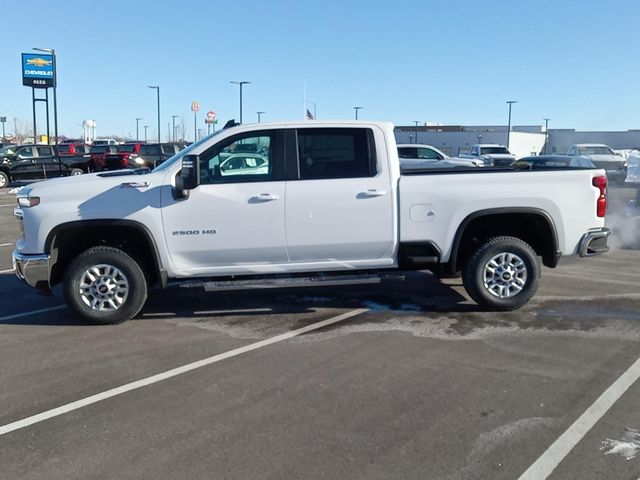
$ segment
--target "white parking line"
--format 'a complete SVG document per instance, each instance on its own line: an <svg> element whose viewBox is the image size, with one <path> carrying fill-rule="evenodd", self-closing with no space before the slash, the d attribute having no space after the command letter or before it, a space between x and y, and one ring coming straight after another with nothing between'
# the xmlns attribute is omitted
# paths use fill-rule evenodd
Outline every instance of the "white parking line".
<svg viewBox="0 0 640 480"><path fill-rule="evenodd" d="M2 243L4 244L0 244L0 247L12 246L15 244L13 243Z"/></svg>
<svg viewBox="0 0 640 480"><path fill-rule="evenodd" d="M325 327L367 312L369 309L358 309L276 336L194 362L136 381L52 409L5 425L0 426L0 436L8 433L84 407L164 380L216 363L229 358L233 357L292 338L314 330L320 329Z"/></svg>
<svg viewBox="0 0 640 480"><path fill-rule="evenodd" d="M14 207L18 205L15 203L11 204L1 204L0 207Z"/></svg>
<svg viewBox="0 0 640 480"><path fill-rule="evenodd" d="M7 269L5 270L0 270L0 274L3 274L15 272L14 271L13 269Z"/></svg>
<svg viewBox="0 0 640 480"><path fill-rule="evenodd" d="M544 480L548 478L559 464L591 429L607 412L615 403L640 377L640 358L630 367L548 448L517 480Z"/></svg>
<svg viewBox="0 0 640 480"><path fill-rule="evenodd" d="M10 315L2 317L0 317L0 324L3 321L15 319L29 316L58 310L66 308L66 305L59 305L52 307L46 308L15 314Z"/></svg>

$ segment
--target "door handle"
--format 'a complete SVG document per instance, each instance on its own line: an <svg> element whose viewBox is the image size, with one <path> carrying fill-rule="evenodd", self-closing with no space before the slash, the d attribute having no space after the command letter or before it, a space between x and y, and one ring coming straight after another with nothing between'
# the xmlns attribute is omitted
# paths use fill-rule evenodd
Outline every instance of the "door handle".
<svg viewBox="0 0 640 480"><path fill-rule="evenodd" d="M252 200L262 202L274 201L279 199L281 197L277 194L262 193L258 195L253 197L252 196Z"/></svg>
<svg viewBox="0 0 640 480"><path fill-rule="evenodd" d="M370 189L363 192L360 192L360 196L361 195L369 197L378 197L386 195L387 192L383 190Z"/></svg>

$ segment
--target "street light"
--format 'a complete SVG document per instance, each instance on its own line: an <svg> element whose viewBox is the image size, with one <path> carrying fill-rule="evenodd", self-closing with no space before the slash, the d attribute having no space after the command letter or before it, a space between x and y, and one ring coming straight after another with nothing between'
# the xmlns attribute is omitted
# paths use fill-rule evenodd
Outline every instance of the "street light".
<svg viewBox="0 0 640 480"><path fill-rule="evenodd" d="M139 141L139 121L143 119L142 117L136 117L136 140Z"/></svg>
<svg viewBox="0 0 640 480"><path fill-rule="evenodd" d="M544 145L543 152L546 156L547 153L548 137L548 123L550 119L548 118L544 118L545 124L545 141Z"/></svg>
<svg viewBox="0 0 640 480"><path fill-rule="evenodd" d="M415 124L415 142L417 145L418 141L418 126L420 122L418 121L413 121Z"/></svg>
<svg viewBox="0 0 640 480"><path fill-rule="evenodd" d="M144 141L147 142L147 130L149 126L150 125L144 125Z"/></svg>
<svg viewBox="0 0 640 480"><path fill-rule="evenodd" d="M172 115L172 140L174 144L176 141L175 128L176 130L175 122L175 118L179 117L179 115Z"/></svg>
<svg viewBox="0 0 640 480"><path fill-rule="evenodd" d="M355 120L358 120L358 111L364 108L365 107L359 106L354 106L353 108L355 112Z"/></svg>
<svg viewBox="0 0 640 480"><path fill-rule="evenodd" d="M509 106L508 120L507 141L507 149L509 149L510 144L510 140L511 120L511 114L512 106L514 103L518 103L518 101L511 100L506 102Z"/></svg>
<svg viewBox="0 0 640 480"><path fill-rule="evenodd" d="M161 141L160 137L161 133L160 126L160 90L159 86L148 86L148 88L157 90L157 129L158 143L162 142ZM145 140L146 142L146 138L145 136Z"/></svg>
<svg viewBox="0 0 640 480"><path fill-rule="evenodd" d="M256 111L257 117L257 122L260 123L261 121L261 116L267 112L262 111L258 111L257 113Z"/></svg>
<svg viewBox="0 0 640 480"><path fill-rule="evenodd" d="M243 85L252 83L249 81L230 81L231 84L235 84L239 85L239 102L240 108L239 123L242 124L243 120Z"/></svg>

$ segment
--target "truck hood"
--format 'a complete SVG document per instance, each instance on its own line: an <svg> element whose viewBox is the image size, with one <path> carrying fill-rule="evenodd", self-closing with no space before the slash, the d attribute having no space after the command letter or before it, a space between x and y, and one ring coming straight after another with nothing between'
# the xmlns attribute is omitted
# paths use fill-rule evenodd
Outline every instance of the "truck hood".
<svg viewBox="0 0 640 480"><path fill-rule="evenodd" d="M484 157L492 159L494 159L515 160L515 156L510 154L483 154L482 157Z"/></svg>
<svg viewBox="0 0 640 480"><path fill-rule="evenodd" d="M40 197L40 204L37 208L44 214L85 219L98 218L125 218L135 212L148 207L158 208L160 204L162 181L167 172L137 174L132 170L117 171L89 174L53 179L29 185L19 191L18 196L26 195ZM171 186L167 184L166 189L170 190Z"/></svg>

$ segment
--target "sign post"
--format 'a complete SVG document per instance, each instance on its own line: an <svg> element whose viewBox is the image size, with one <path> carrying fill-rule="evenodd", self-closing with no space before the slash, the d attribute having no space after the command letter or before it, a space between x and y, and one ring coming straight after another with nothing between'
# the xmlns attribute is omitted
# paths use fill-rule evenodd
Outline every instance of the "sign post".
<svg viewBox="0 0 640 480"><path fill-rule="evenodd" d="M0 119L0 123L2 123L2 142L4 145L5 141L5 130L6 116L1 116Z"/></svg>
<svg viewBox="0 0 640 480"><path fill-rule="evenodd" d="M216 114L214 111L208 111L207 114L205 121L205 124L207 124L207 133L210 134L211 130L211 126L216 124L217 123Z"/></svg>
<svg viewBox="0 0 640 480"><path fill-rule="evenodd" d="M191 109L194 113L194 142L197 141L197 119L196 117L198 112L200 108L200 106L199 102L194 100L191 105Z"/></svg>

